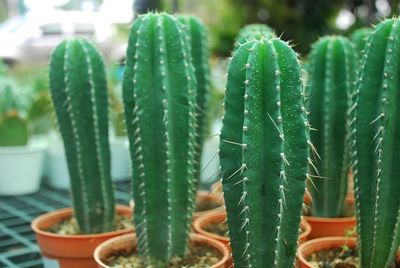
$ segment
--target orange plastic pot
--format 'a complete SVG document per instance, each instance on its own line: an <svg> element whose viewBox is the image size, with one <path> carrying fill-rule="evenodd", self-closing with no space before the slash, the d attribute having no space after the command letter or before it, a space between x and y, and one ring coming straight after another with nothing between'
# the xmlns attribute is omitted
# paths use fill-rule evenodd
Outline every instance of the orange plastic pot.
<svg viewBox="0 0 400 268"><path fill-rule="evenodd" d="M99 245L94 252L94 258L99 268L110 268L103 260L114 254L118 252L125 252L127 253L136 251L137 242L135 234L128 234L122 236L116 237L105 242ZM203 244L215 249L220 253L221 257L220 261L216 264L209 268L225 268L229 257L229 252L225 245L218 241L204 236L199 234L191 234L189 242L191 244Z"/></svg>
<svg viewBox="0 0 400 268"><path fill-rule="evenodd" d="M219 241L225 244L230 250L229 242L229 238L225 236L220 235L206 231L207 226L214 224L221 224L226 221L227 216L226 212L221 212L223 213L207 214L202 216L198 218L194 221L193 227L195 231L200 234L211 238ZM302 220L301 225L302 232L299 238L299 243L303 243L308 240L308 237L311 232L311 226L306 221Z"/></svg>
<svg viewBox="0 0 400 268"><path fill-rule="evenodd" d="M297 251L297 259L299 268L314 268L311 263L307 261L307 257L316 252L324 250L328 250L332 248L339 247L346 245L351 248L356 248L356 238L336 237L326 237L324 238L319 238L308 241L300 245Z"/></svg>
<svg viewBox="0 0 400 268"><path fill-rule="evenodd" d="M213 193L206 191L201 190L197 192L196 199L196 204L198 204L202 202L210 202L215 203L219 205L219 207L207 210L201 211L195 211L193 214L193 221L194 221L201 216L208 214L212 214L224 212L225 211L223 198L221 194Z"/></svg>
<svg viewBox="0 0 400 268"><path fill-rule="evenodd" d="M96 263L93 258L93 253L96 247L103 242L111 238L125 234L133 233L134 229L126 229L98 234L68 235L61 235L45 231L55 224L63 220L71 217L73 212L72 208L64 208L41 215L32 221L31 226L36 234L36 238L42 254L45 267L78 268L92 268L97 267ZM116 209L118 214L130 217L132 216L131 209L127 206L117 206Z"/></svg>
<svg viewBox="0 0 400 268"><path fill-rule="evenodd" d="M340 237L345 236L347 231L354 229L356 225L356 221L355 217L330 218L322 217L304 216L304 218L311 226L311 232L309 236L309 239L324 237L334 237L332 236ZM354 205L354 195L347 195L346 201L348 205Z"/></svg>

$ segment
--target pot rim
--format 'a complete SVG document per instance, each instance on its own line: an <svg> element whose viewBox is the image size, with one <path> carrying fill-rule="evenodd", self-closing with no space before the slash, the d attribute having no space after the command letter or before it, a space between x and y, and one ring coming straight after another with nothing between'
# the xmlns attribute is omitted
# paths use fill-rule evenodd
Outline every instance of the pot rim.
<svg viewBox="0 0 400 268"><path fill-rule="evenodd" d="M63 208L53 211L48 212L37 217L31 222L31 227L36 234L44 236L49 237L64 239L87 239L103 237L107 237L111 235L117 235L126 233L126 230L131 228L129 228L102 233L90 234L83 234L71 235L51 233L40 228L42 224L50 219L55 218L59 218L63 216L68 216L72 215L73 211L73 207L66 207L68 208ZM131 211L130 206L120 205L116 205L116 212L128 211L127 210ZM131 229L134 231L134 228Z"/></svg>
<svg viewBox="0 0 400 268"><path fill-rule="evenodd" d="M302 231L300 235L299 234L299 239L303 238L307 238L310 234L312 230L311 224L306 221L307 220L303 218L302 220L301 218L300 224L301 228L305 228L304 229L304 230L302 229Z"/></svg>
<svg viewBox="0 0 400 268"><path fill-rule="evenodd" d="M40 152L44 152L47 148L48 147L46 144L39 142L29 142L28 140L28 144L19 146L0 146L0 155L8 155L13 154L11 155L28 154L32 154Z"/></svg>
<svg viewBox="0 0 400 268"><path fill-rule="evenodd" d="M227 237L223 236L213 233L204 230L204 227L210 223L213 223L218 222L222 223L226 221L227 213L225 212L219 212L217 213L209 213L202 215L195 220L193 224L193 228L194 228L196 232L202 235L211 237L215 239L220 240L227 242L231 240ZM206 223L206 219L207 220L210 219L209 222ZM223 222L219 221L224 218Z"/></svg>
<svg viewBox="0 0 400 268"><path fill-rule="evenodd" d="M210 213L220 213L224 211L225 211L224 199L223 198L221 194L215 193L205 190L198 190L196 194L196 198L203 198L203 197L212 199L214 201L219 204L219 206L215 208L207 210L201 211L194 211L193 213L193 217L196 218L197 218Z"/></svg>
<svg viewBox="0 0 400 268"><path fill-rule="evenodd" d="M323 217L307 216L303 216L306 221L318 222L327 223L340 223L351 222L355 222L356 220L355 216L349 217L341 217L333 218Z"/></svg>
<svg viewBox="0 0 400 268"><path fill-rule="evenodd" d="M209 268L220 267L226 263L229 259L229 251L227 247L221 242L211 238L205 236L200 234L190 233L190 241L198 242L206 244L206 243L211 247L218 250L222 254L220 261ZM127 234L119 236L109 239L97 246L93 254L93 256L97 264L101 265L104 267L110 267L102 262L100 258L100 252L111 244L117 243L120 240L127 240L131 239L136 241L136 236L136 234Z"/></svg>
<svg viewBox="0 0 400 268"><path fill-rule="evenodd" d="M296 255L300 262L309 265L311 268L311 264L306 260L307 255L303 254L303 250L304 251L314 246L328 244L329 242L329 246L319 249L320 250L326 249L337 246L341 246L347 243L348 242L353 245L356 246L357 242L357 239L353 237L344 237L336 236L334 237L327 237L312 239L310 240L305 242L298 247Z"/></svg>

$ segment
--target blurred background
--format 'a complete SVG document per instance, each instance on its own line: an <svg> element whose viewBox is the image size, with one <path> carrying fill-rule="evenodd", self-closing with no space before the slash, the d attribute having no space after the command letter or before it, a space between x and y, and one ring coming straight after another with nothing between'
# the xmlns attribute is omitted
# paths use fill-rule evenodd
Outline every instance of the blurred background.
<svg viewBox="0 0 400 268"><path fill-rule="evenodd" d="M46 137L47 142L52 141L49 151L62 157L62 147L56 128L48 90L47 64L51 52L62 39L71 36L83 36L92 40L103 54L107 69L111 108L112 134L120 144L125 143L126 137L121 141L118 137L124 137L123 110L121 100L121 83L124 66L124 59L130 25L136 16L149 10L158 10L173 13L188 13L200 17L208 27L209 32L210 60L212 68L212 91L209 112L209 138L206 142L204 150L202 181L211 182L218 177L218 160L216 156L218 141L216 137L221 125L220 118L222 114L221 106L225 84L225 75L228 58L232 50L235 38L240 28L249 23L263 23L273 28L282 39L291 41L295 49L305 59L311 44L321 36L328 34L338 34L349 35L356 29L369 26L386 17L398 15L400 0L239 0L52 0L0 0L0 69L0 87L13 87L18 99L22 104L18 106L22 115L27 121L31 137L39 137L44 134L56 133ZM125 147L124 166L126 171L129 165L128 153ZM129 177L124 172L118 177Z"/></svg>

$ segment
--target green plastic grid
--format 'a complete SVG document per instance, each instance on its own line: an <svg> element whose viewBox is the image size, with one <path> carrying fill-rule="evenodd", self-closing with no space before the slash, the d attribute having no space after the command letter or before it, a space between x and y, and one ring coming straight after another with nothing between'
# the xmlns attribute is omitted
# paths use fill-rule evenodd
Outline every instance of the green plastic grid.
<svg viewBox="0 0 400 268"><path fill-rule="evenodd" d="M43 267L41 254L36 242L35 234L30 227L30 222L36 217L44 213L54 210L70 206L69 191L55 190L44 185L39 192L29 195L14 197L0 197L0 267L21 268L27 267L32 268ZM115 184L116 188L116 200L118 204L128 204L130 197L130 185L129 181L120 181Z"/></svg>

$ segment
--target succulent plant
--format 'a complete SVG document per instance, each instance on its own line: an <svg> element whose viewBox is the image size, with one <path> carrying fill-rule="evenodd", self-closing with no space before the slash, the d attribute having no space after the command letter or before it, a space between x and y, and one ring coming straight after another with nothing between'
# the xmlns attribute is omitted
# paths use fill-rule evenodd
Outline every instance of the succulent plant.
<svg viewBox="0 0 400 268"><path fill-rule="evenodd" d="M29 133L26 112L26 96L22 95L23 91L13 80L3 77L0 80L0 146L22 146L28 144Z"/></svg>
<svg viewBox="0 0 400 268"><path fill-rule="evenodd" d="M349 142L347 113L346 112L349 107L349 97L353 90L356 77L356 71L357 55L351 42L347 38L339 36L328 36L322 38L314 44L309 57L308 72L308 79L306 92L309 97L308 103L309 118L311 126L317 130L310 133L312 143L314 144L318 155L314 155L315 170L312 174L314 178L310 186L310 191L313 199L311 212L313 216L324 217L344 217L344 207L347 190L347 178L350 165Z"/></svg>
<svg viewBox="0 0 400 268"><path fill-rule="evenodd" d="M263 24L249 24L242 28L239 32L235 39L234 50L232 51L236 51L240 46L248 41L253 40L258 40L266 38L268 39L273 37L275 34L273 30L268 26Z"/></svg>
<svg viewBox="0 0 400 268"><path fill-rule="evenodd" d="M162 265L173 256L183 256L188 248L188 236L191 229L192 215L195 204L196 182L195 166L196 158L196 77L191 57L189 39L181 23L175 18L165 13L148 13L137 18L131 28L127 53L127 63L123 83L123 97L133 170L133 189L135 205L135 214L134 219L138 241L139 254L151 265Z"/></svg>
<svg viewBox="0 0 400 268"><path fill-rule="evenodd" d="M353 32L351 36L351 40L355 46L356 52L358 52L360 57L360 59L365 48L369 34L371 33L373 29L371 28L360 28Z"/></svg>
<svg viewBox="0 0 400 268"><path fill-rule="evenodd" d="M53 52L50 63L50 78L51 96L54 104L59 126L65 146L65 150L71 179L71 189L74 211L81 233L98 233L113 230L115 211L110 166L110 151L108 137L108 94L103 63L100 55L94 46L84 39L68 39L60 43Z"/></svg>
<svg viewBox="0 0 400 268"><path fill-rule="evenodd" d="M228 219L229 232L235 267L293 267L296 249L304 195L308 175L309 151L309 124L306 118L305 100L301 78L301 65L295 52L284 42L277 38L250 41L240 46L234 54L228 69L228 81L224 103L225 111L220 139L220 156L224 196Z"/></svg>
<svg viewBox="0 0 400 268"><path fill-rule="evenodd" d="M399 197L400 187L400 171L397 167L400 159L400 132L399 112L400 108L399 97L400 55L400 19L389 19L380 23L375 27L368 40L362 61L356 87L352 95L354 103L350 109L352 141L351 147L353 171L355 182L356 213L358 242L361 264L362 268L391 267L393 260L400 243L400 201Z"/></svg>
<svg viewBox="0 0 400 268"><path fill-rule="evenodd" d="M195 69L195 74L197 82L196 103L196 147L195 154L196 152L195 171L196 177L199 181L201 172L200 167L200 163L203 144L206 134L205 132L209 97L210 93L210 68L208 59L209 57L207 30L204 24L197 18L193 16L181 16L177 19L185 26L185 29L189 38L190 49L193 65Z"/></svg>

